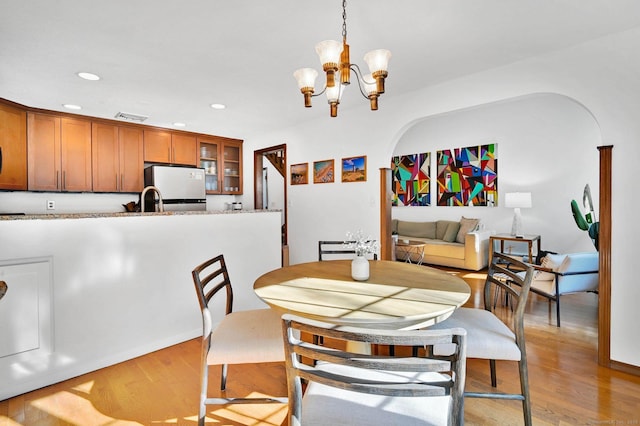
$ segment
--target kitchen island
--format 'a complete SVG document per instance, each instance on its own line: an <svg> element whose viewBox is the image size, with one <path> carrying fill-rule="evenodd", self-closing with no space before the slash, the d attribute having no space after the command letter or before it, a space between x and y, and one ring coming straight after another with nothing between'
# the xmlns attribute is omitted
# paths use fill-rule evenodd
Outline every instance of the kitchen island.
<svg viewBox="0 0 640 426"><path fill-rule="evenodd" d="M0 305L0 400L120 362L196 337L201 333L201 318L190 271L201 262L218 254L224 254L235 291L234 311L266 306L253 294L252 285L255 279L266 272L281 266L281 212L249 211L83 214L0 216L0 279L7 282L8 290ZM213 306L214 321L221 319L222 306Z"/></svg>

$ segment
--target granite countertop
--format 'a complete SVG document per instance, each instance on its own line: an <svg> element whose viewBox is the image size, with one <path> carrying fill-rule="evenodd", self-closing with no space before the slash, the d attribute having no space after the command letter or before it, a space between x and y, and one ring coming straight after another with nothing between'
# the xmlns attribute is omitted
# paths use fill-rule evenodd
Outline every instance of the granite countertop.
<svg viewBox="0 0 640 426"><path fill-rule="evenodd" d="M254 213L275 212L281 210L218 210L214 211L179 211L157 212L123 212L97 213L78 213L56 214L36 214L14 215L4 215L0 212L0 221L7 220L31 220L42 219L46 220L53 219L67 219L90 218L130 217L135 216L164 216L187 215L206 215L229 214Z"/></svg>

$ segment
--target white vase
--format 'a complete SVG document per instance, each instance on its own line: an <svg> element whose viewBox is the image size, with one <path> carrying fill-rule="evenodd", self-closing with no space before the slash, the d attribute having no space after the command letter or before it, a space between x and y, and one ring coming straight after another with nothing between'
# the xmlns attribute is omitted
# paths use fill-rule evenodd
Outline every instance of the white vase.
<svg viewBox="0 0 640 426"><path fill-rule="evenodd" d="M369 261L363 256L357 256L352 260L351 269L351 274L353 279L359 281L366 281L369 277Z"/></svg>

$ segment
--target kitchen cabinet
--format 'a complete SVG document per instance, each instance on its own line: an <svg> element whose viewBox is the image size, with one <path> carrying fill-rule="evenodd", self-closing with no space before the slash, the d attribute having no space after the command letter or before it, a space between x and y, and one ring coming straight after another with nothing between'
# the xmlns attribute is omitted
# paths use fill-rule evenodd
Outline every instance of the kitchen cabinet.
<svg viewBox="0 0 640 426"><path fill-rule="evenodd" d="M92 190L91 128L91 121L36 113L28 113L27 118L28 170L28 190L51 191L80 192Z"/></svg>
<svg viewBox="0 0 640 426"><path fill-rule="evenodd" d="M243 190L242 165L242 140L217 137L202 137L198 139L199 151L199 166L205 169L205 187L208 194L242 194Z"/></svg>
<svg viewBox="0 0 640 426"><path fill-rule="evenodd" d="M198 162L197 159L197 140L196 136L184 134L173 133L168 131L154 130L144 130L144 161L151 163L162 163L186 165L196 166Z"/></svg>
<svg viewBox="0 0 640 426"><path fill-rule="evenodd" d="M0 189L11 190L27 190L27 148L26 125L26 113L24 110L0 103Z"/></svg>
<svg viewBox="0 0 640 426"><path fill-rule="evenodd" d="M143 169L144 165L143 152L143 130L138 128L121 126L93 122L92 127L92 179L94 192L140 192L143 188Z"/></svg>

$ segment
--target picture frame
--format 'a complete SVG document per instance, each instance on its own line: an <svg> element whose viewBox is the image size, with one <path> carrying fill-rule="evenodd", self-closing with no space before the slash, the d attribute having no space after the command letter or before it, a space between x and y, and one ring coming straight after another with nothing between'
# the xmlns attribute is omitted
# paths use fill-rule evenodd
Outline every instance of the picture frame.
<svg viewBox="0 0 640 426"><path fill-rule="evenodd" d="M335 178L335 174L334 159L329 160L315 161L313 164L313 180L314 184L319 183L333 183Z"/></svg>
<svg viewBox="0 0 640 426"><path fill-rule="evenodd" d="M366 156L361 156L342 158L342 182L366 182L367 178L367 170L366 168L367 160Z"/></svg>
<svg viewBox="0 0 640 426"><path fill-rule="evenodd" d="M308 184L308 163L301 163L297 164L290 165L290 185L297 185Z"/></svg>

